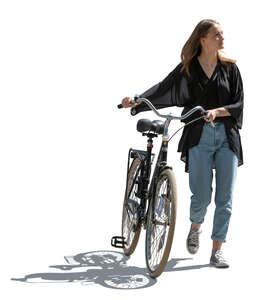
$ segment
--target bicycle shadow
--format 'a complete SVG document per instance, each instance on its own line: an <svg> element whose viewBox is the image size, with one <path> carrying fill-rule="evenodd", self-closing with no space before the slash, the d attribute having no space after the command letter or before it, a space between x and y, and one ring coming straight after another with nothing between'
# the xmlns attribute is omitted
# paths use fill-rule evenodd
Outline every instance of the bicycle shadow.
<svg viewBox="0 0 267 300"><path fill-rule="evenodd" d="M72 256L65 256L66 265L53 265L49 267L65 272L53 272L28 274L22 278L11 278L11 280L30 283L65 282L71 283L75 282L79 282L84 285L94 284L98 284L104 287L116 289L138 289L150 287L157 283L157 279L153 279L149 276L146 268L127 266L128 257L123 253L115 251L101 250L83 253ZM192 258L174 258L169 261L166 266L164 272L168 272L188 270L198 269L211 266L209 264L180 267L175 266L184 260L192 260ZM79 272L68 272L74 269L79 269ZM82 271L83 267L87 270Z"/></svg>

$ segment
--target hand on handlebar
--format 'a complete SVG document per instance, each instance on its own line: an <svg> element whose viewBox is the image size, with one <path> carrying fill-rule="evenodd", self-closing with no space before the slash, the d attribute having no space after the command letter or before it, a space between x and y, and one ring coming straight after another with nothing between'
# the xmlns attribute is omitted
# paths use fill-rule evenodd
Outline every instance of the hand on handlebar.
<svg viewBox="0 0 267 300"><path fill-rule="evenodd" d="M208 122L213 122L217 116L216 109L211 109L213 110L207 110L206 112L206 116L204 118L205 121Z"/></svg>
<svg viewBox="0 0 267 300"><path fill-rule="evenodd" d="M134 99L130 97L125 97L124 99L123 97L122 104L121 102L123 108L135 107L136 106L140 104L141 103L132 103Z"/></svg>

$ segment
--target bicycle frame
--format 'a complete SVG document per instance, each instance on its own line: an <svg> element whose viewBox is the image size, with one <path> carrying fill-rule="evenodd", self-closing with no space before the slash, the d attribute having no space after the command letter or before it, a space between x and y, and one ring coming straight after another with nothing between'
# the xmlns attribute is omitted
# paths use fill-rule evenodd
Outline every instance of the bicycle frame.
<svg viewBox="0 0 267 300"><path fill-rule="evenodd" d="M126 183L126 187L125 196L127 200L132 192L133 186L136 180L140 170L141 172L140 177L138 182L138 186L137 197L140 198L141 202L138 213L138 222L145 225L149 207L153 198L154 191L155 187L158 177L162 170L168 168L173 169L167 165L168 141L168 127L171 120L167 119L164 125L164 130L165 134L163 134L161 147L159 151L158 157L153 173L151 181L150 179L151 171L151 167L153 162L154 154L152 153L153 143L152 138L157 137L157 134L152 133L142 134L148 136L147 151L138 150L132 149L129 150L128 158L127 173L127 181L128 183L128 178L130 162L130 158L134 158L138 157L141 162L138 168L134 178L133 183L128 192ZM129 211L132 208L128 207Z"/></svg>
<svg viewBox="0 0 267 300"><path fill-rule="evenodd" d="M179 130L185 126L201 118L207 117L207 113L200 105L193 108L185 114L181 116L173 116L172 114L164 115L159 113L150 101L145 98L134 97L136 98L130 102L133 104L143 102L160 117L165 119L161 147L159 151L157 162L154 169L152 178L150 181L151 170L151 166L155 155L152 152L153 142L153 138L159 136L153 132L143 133L143 136L148 136L147 151L130 149L128 155L127 176L126 180L125 201L127 201L126 208L128 213L136 214L134 213L131 208L128 201L135 184L138 183L138 187L136 195L140 200L140 204L137 208L137 220L136 229L143 224L146 230L146 222L150 206L152 203L152 211L154 211L153 198L160 173L165 169L173 169L167 165L168 143L171 138L169 140L168 130L171 120L182 120L188 117L196 111L202 111L203 116L187 123L182 127ZM130 162L130 158L139 158L141 162L134 176L131 186L128 191L128 185ZM112 238L111 245L123 249L125 244L124 237L116 236ZM132 107L131 115L135 115L135 111ZM212 121L210 121L213 126L215 126ZM136 177L140 175L140 179ZM120 108L123 106L117 106Z"/></svg>

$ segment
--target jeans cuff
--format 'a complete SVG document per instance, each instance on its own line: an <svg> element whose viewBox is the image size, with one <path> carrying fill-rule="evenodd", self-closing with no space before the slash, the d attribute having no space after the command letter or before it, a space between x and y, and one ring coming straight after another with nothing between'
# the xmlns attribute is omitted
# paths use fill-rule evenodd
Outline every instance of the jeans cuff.
<svg viewBox="0 0 267 300"><path fill-rule="evenodd" d="M212 235L211 239L219 242L224 243L226 242L226 239L214 238Z"/></svg>

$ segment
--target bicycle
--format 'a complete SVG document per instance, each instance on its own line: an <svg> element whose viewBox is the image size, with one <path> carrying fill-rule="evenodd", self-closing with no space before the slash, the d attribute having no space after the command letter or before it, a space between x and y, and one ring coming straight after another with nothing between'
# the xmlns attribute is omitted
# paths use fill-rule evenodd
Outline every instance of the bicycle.
<svg viewBox="0 0 267 300"><path fill-rule="evenodd" d="M146 231L145 250L147 268L151 277L155 278L161 275L167 263L171 248L174 234L176 218L177 202L176 180L171 166L167 165L168 144L172 137L181 129L185 126L202 118L207 118L207 112L200 106L196 106L182 116L174 116L171 114L166 115L160 114L148 99L136 96L130 103L139 103L143 102L160 117L166 119L165 122L158 120L151 121L147 119L140 119L137 123L137 131L148 137L146 151L129 148L128 158L126 186L123 204L122 223L122 236L114 236L111 240L111 245L117 248L123 248L125 255L129 256L135 251L139 238L142 225ZM168 130L171 120L183 120L190 116L197 111L201 111L203 115L189 122L180 128L169 139ZM158 135L162 135L162 142L153 174L150 180L151 170L155 154L152 153L153 141ZM118 105L119 109L123 105Z"/></svg>

